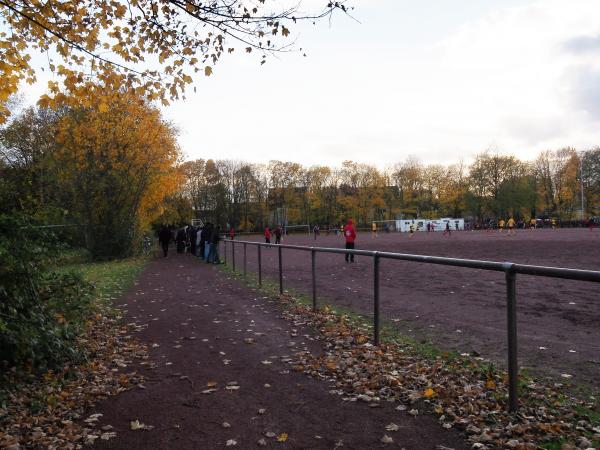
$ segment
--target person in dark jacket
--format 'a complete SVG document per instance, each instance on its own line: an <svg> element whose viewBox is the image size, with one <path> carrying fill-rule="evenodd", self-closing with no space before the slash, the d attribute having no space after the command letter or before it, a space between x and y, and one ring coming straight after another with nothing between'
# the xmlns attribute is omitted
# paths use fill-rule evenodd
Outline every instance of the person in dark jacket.
<svg viewBox="0 0 600 450"><path fill-rule="evenodd" d="M166 258L168 254L168 250L172 235L171 230L165 225L163 225L159 231L159 242L162 247L164 255Z"/></svg>
<svg viewBox="0 0 600 450"><path fill-rule="evenodd" d="M209 242L209 252L208 257L206 262L208 263L219 264L220 262L218 251L218 245L220 238L220 228L221 227L217 226L212 229Z"/></svg>
<svg viewBox="0 0 600 450"><path fill-rule="evenodd" d="M187 237L185 228L182 228L177 231L176 239L176 243L177 253L183 253L185 252Z"/></svg>
<svg viewBox="0 0 600 450"><path fill-rule="evenodd" d="M196 227L192 226L190 232L190 253L195 256L196 254L196 246L198 229Z"/></svg>
<svg viewBox="0 0 600 450"><path fill-rule="evenodd" d="M275 243L277 244L281 244L282 228L278 225L274 231L275 239Z"/></svg>
<svg viewBox="0 0 600 450"><path fill-rule="evenodd" d="M205 258L205 249L206 245L208 228L209 222L207 222L199 231L200 235L199 250L199 257L203 259Z"/></svg>

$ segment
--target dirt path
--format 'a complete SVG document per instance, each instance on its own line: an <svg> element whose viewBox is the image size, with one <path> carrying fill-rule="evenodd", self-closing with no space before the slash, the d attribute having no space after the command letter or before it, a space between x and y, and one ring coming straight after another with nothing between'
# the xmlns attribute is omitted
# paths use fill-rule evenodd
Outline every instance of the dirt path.
<svg viewBox="0 0 600 450"><path fill-rule="evenodd" d="M391 448L422 449L467 448L457 433L445 430L430 416L413 417L395 409L395 403L384 403L375 408L363 403L343 401L340 396L330 394L327 383L290 370L286 357L304 348L314 353L321 352L320 344L311 337L311 331L281 318L275 302L229 278L215 266L209 266L190 256L173 254L153 261L145 270L135 287L119 301L127 321L146 326L136 335L150 346L150 360L156 367L139 369L147 378L144 389L138 388L102 402L94 412L103 414L97 427L113 426L116 437L107 441L98 440L94 447L109 449L210 449L227 447L227 441L234 448L267 448L354 449ZM151 431L130 430L130 422L136 420L154 427ZM386 431L385 426L392 422L400 426L398 431ZM387 433L395 442L386 445L379 441ZM267 445L258 445L262 438Z"/></svg>

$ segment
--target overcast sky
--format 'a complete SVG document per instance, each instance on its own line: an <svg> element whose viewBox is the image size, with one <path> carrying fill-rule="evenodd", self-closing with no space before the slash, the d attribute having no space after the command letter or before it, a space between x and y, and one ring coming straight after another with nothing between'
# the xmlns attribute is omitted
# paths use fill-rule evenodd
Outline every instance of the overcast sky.
<svg viewBox="0 0 600 450"><path fill-rule="evenodd" d="M164 109L165 115L181 129L180 144L188 158L240 159L259 163L279 158L306 164L340 165L346 158L383 167L415 154L425 163L452 163L463 157L468 162L475 154L489 147L530 160L541 150L572 146L583 149L600 144L600 3L596 0L422 0L351 0L356 7L352 14L360 23L338 14L331 22L297 25L297 46L306 48L307 58L294 53L270 59L261 67L258 58L239 53L225 57L208 79L203 76L196 81L197 94L189 92L186 100ZM304 5L321 4L321 0L311 0Z"/></svg>

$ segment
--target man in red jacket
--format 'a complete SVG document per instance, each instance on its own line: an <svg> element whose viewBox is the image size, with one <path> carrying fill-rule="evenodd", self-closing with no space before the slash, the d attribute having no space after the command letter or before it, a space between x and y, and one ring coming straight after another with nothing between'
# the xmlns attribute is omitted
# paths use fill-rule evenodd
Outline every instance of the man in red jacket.
<svg viewBox="0 0 600 450"><path fill-rule="evenodd" d="M343 230L346 243L345 249L354 249L355 245L354 243L356 238L356 234L355 229L353 225L353 220L349 219L347 224L344 226ZM351 261L349 262L354 262L354 254L346 253L345 258L346 262Z"/></svg>

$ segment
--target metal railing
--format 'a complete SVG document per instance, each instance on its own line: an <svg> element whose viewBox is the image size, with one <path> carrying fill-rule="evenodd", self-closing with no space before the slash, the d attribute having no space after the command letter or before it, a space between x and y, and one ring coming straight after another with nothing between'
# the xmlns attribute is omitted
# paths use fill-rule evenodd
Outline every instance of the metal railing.
<svg viewBox="0 0 600 450"><path fill-rule="evenodd" d="M247 245L258 246L258 285L262 288L262 262L261 247L276 247L278 251L279 292L283 295L283 261L282 250L286 249L311 252L312 284L312 307L314 312L318 309L316 279L316 253L352 254L362 256L368 256L373 258L373 340L375 345L379 345L380 337L380 307L379 270L381 258L484 270L501 272L505 272L507 312L508 373L509 383L508 388L509 396L508 409L512 412L517 411L518 407L517 317L516 290L516 284L517 274L547 277L581 281L600 282L600 271L585 270L540 266L518 264L510 262L500 262L398 253L376 251L276 244L248 241L223 240L225 261L227 265L227 244L232 246L232 270L236 271L235 254L235 245L243 245L243 275L247 275Z"/></svg>

